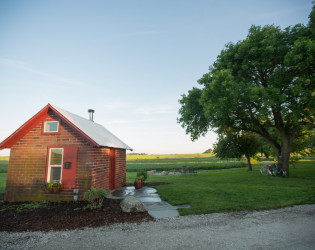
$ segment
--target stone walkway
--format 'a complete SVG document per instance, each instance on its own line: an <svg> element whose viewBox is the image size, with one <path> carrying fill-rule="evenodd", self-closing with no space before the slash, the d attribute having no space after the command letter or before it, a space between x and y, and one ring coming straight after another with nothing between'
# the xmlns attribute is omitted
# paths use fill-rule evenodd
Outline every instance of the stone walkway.
<svg viewBox="0 0 315 250"><path fill-rule="evenodd" d="M140 189L136 189L132 186L128 186L126 187L122 187L117 189L107 196L107 198L116 199L123 199L127 196L134 196L142 202L145 206L149 214L156 219L167 218L172 218L180 215L177 210L179 208L189 208L191 205L172 206L167 202L162 200L157 192L157 190L153 188L144 186Z"/></svg>

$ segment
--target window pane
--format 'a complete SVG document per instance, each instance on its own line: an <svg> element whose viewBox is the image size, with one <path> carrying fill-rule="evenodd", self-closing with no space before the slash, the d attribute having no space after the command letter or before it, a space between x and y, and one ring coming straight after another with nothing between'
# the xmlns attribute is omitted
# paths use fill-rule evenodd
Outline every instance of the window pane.
<svg viewBox="0 0 315 250"><path fill-rule="evenodd" d="M50 154L50 165L62 165L62 156L63 150L61 149L51 149Z"/></svg>
<svg viewBox="0 0 315 250"><path fill-rule="evenodd" d="M61 172L61 167L51 167L50 180L50 182L60 182Z"/></svg>
<svg viewBox="0 0 315 250"><path fill-rule="evenodd" d="M58 132L58 126L59 122L58 121L55 121L51 122L45 122L44 129L45 132Z"/></svg>

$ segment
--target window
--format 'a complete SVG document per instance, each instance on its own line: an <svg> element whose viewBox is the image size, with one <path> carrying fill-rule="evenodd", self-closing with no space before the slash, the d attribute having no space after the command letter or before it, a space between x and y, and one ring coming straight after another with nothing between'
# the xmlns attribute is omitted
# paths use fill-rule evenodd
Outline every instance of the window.
<svg viewBox="0 0 315 250"><path fill-rule="evenodd" d="M46 171L45 182L48 183L55 182L59 182L63 184L63 188L72 188L72 189L76 187L77 168L78 146L74 146L70 145L61 146L51 145L53 146L48 146L47 151L47 160ZM70 163L70 168L65 168L66 161Z"/></svg>
<svg viewBox="0 0 315 250"><path fill-rule="evenodd" d="M47 121L45 122L44 123L44 133L57 133L59 128L59 122L57 121Z"/></svg>
<svg viewBox="0 0 315 250"><path fill-rule="evenodd" d="M62 148L50 148L49 153L48 171L47 182L61 182L62 176L62 171L63 159L64 149Z"/></svg>

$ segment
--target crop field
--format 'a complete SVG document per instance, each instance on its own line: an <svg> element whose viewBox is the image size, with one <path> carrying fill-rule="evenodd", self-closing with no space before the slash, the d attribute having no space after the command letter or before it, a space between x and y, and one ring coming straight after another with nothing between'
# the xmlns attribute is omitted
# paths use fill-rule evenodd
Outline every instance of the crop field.
<svg viewBox="0 0 315 250"><path fill-rule="evenodd" d="M139 155L127 154L127 161L130 160L140 160L157 159L172 159L177 158L175 159L188 158L207 158L215 155L209 153L205 153L199 154L201 153L197 153L195 154L174 154L156 155L149 155L145 154L143 155Z"/></svg>
<svg viewBox="0 0 315 250"><path fill-rule="evenodd" d="M177 171L185 167L193 167L199 170L227 169L234 168L243 168L247 166L247 165L244 159L239 160L237 159L233 159L221 160L217 158L210 154L191 154L189 155L132 155L132 157L127 157L127 172L135 172L140 170L144 170L148 171L150 170L165 171Z"/></svg>

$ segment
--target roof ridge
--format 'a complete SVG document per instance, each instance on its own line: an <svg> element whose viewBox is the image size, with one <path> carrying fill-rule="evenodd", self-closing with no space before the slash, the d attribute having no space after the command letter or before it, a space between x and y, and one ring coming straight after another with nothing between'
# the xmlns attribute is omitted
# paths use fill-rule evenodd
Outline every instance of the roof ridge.
<svg viewBox="0 0 315 250"><path fill-rule="evenodd" d="M75 130L79 133L85 138L93 145L97 147L103 147L125 149L133 151L132 149L102 125L73 113L65 110L49 103L33 116L8 137L4 141L0 142L0 149L10 148L31 129L31 128L43 120L44 115L48 113L50 108L58 116L66 122Z"/></svg>
<svg viewBox="0 0 315 250"><path fill-rule="evenodd" d="M101 124L95 122L73 113L51 104L49 105L63 116L73 125L100 146L122 148L130 150L133 150L129 146L122 141Z"/></svg>

